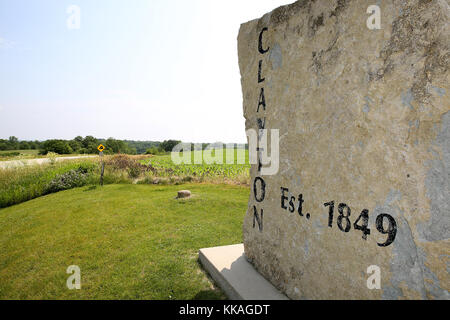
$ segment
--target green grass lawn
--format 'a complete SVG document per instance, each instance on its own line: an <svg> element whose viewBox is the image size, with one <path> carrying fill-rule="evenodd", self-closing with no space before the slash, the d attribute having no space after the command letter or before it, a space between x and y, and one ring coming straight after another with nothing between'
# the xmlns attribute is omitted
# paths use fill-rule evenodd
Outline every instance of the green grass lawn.
<svg viewBox="0 0 450 320"><path fill-rule="evenodd" d="M125 184L100 187L90 186L56 193L0 210L0 299L224 299L223 293L212 285L198 263L198 248L242 243L242 223L247 207L249 188L240 186L202 184L170 186L137 185ZM66 286L66 268L71 265L78 265L81 270L81 290L69 290ZM186 200L175 200L176 190L187 189L192 190L193 198Z"/></svg>

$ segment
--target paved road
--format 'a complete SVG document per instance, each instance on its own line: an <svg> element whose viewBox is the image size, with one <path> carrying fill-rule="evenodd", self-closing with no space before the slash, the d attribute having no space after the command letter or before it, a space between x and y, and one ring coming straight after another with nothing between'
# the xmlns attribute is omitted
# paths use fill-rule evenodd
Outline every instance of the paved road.
<svg viewBox="0 0 450 320"><path fill-rule="evenodd" d="M50 159L46 158L41 158L37 159L18 160L8 161L0 161L0 169L2 169L18 167L27 165L42 164L50 162ZM90 158L97 157L99 156L92 155L90 156L80 156L64 157L60 157L56 158L56 161L71 160L75 159Z"/></svg>

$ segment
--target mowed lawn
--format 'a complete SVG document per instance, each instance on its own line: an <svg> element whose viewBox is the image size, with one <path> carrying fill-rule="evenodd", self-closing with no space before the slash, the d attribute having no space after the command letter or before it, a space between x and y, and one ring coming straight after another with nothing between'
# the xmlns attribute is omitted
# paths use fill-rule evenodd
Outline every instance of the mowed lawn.
<svg viewBox="0 0 450 320"><path fill-rule="evenodd" d="M85 187L61 192L38 198L0 211L0 299L224 299L223 293L214 287L198 263L198 252L199 248L234 244L242 242L242 223L246 211L249 194L248 187L225 185L196 184L192 185L164 186L142 185L109 185L102 187ZM81 290L69 290L65 284L69 275L66 271L72 264L81 268ZM177 190L190 189L194 196L187 200L175 200Z"/></svg>

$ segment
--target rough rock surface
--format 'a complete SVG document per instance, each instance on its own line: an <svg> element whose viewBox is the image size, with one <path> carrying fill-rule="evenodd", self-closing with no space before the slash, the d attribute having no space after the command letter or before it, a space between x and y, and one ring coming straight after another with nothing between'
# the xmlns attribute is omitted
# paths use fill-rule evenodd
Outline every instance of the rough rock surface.
<svg viewBox="0 0 450 320"><path fill-rule="evenodd" d="M241 25L238 40L239 62L242 79L243 103L247 129L280 129L280 167L277 174L262 176L257 165L251 165L252 191L244 224L244 242L246 256L263 275L292 299L449 299L450 275L450 89L449 84L450 0L372 1L381 8L381 30L369 30L366 25L368 1L356 0L303 0L277 9L259 19ZM379 266L381 273L381 289L369 289L367 268L373 265ZM364 235L364 222L367 215L370 234ZM389 236L396 238L383 247ZM331 208L334 216L329 227Z"/></svg>

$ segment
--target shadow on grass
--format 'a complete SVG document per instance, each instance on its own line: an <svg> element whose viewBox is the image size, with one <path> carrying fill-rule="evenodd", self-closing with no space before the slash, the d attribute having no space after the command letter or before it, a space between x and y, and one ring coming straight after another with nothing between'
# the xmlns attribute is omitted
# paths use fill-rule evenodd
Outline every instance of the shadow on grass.
<svg viewBox="0 0 450 320"><path fill-rule="evenodd" d="M199 291L194 297L192 300L228 300L228 299L224 292L222 291L214 280L208 273L204 268L199 259L197 259L197 263L200 269L208 279L210 283L214 286L210 289L204 290Z"/></svg>
<svg viewBox="0 0 450 320"><path fill-rule="evenodd" d="M90 186L87 188L83 190L83 192L87 192L92 191L97 189L97 186L95 185L91 185L93 186Z"/></svg>

